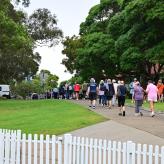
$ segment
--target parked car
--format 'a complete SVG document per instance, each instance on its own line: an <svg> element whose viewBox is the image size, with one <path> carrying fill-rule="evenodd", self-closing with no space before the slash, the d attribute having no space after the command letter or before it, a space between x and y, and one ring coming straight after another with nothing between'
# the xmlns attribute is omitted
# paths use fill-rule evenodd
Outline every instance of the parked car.
<svg viewBox="0 0 164 164"><path fill-rule="evenodd" d="M10 85L2 84L0 86L0 97L3 97L10 98Z"/></svg>
<svg viewBox="0 0 164 164"><path fill-rule="evenodd" d="M31 98L32 99L38 99L39 97L40 96L36 93L32 93Z"/></svg>

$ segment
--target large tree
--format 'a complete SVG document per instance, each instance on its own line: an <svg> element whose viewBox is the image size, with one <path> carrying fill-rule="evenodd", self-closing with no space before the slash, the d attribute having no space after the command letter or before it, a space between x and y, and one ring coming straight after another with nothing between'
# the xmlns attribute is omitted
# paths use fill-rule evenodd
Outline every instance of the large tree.
<svg viewBox="0 0 164 164"><path fill-rule="evenodd" d="M23 11L17 11L14 6L16 4L12 4L10 0L0 0L0 58L0 83L9 83L13 80L19 81L30 74L31 75L35 75L38 70L40 60L41 60L39 53L34 53L34 50L37 45L36 43L39 41L43 43L43 42L50 46L55 45L62 36L62 31L56 27L56 23L57 25L56 17L50 13L47 9L40 9L35 12L28 18ZM20 3L21 1L24 6L29 6L29 0L17 0L14 2Z"/></svg>
<svg viewBox="0 0 164 164"><path fill-rule="evenodd" d="M143 79L149 78L153 78L155 80L159 79L160 74L164 68L164 50L163 41L164 35L163 31L164 25L164 5L162 0L101 0L99 4L91 8L90 12L85 21L81 23L80 28L80 38L76 41L80 41L81 43L80 47L74 47L74 51L72 48L72 52L76 52L75 58L65 60L66 68L69 64L67 63L70 61L75 61L74 66L70 66L78 71L79 75L81 75L85 79L91 76L95 76L99 79L102 75L102 69L108 77L112 77L115 75L121 75L129 78L135 76L139 77ZM69 43L65 49L66 50L70 49ZM70 53L67 57L72 56Z"/></svg>

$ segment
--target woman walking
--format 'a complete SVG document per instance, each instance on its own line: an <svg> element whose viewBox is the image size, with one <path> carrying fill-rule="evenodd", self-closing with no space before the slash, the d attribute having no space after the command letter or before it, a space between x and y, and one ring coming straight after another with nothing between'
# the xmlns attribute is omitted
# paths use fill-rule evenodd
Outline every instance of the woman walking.
<svg viewBox="0 0 164 164"><path fill-rule="evenodd" d="M157 97L158 91L157 87L153 84L151 80L149 80L148 83L146 90L146 91L148 95L148 100L150 105L151 115L153 118L155 116L154 109L154 103L157 102Z"/></svg>
<svg viewBox="0 0 164 164"><path fill-rule="evenodd" d="M140 111L141 109L142 103L143 105L144 91L142 87L141 87L139 82L137 81L135 86L134 89L134 93L133 98L135 101L135 116L139 116L139 115L143 116L142 112Z"/></svg>

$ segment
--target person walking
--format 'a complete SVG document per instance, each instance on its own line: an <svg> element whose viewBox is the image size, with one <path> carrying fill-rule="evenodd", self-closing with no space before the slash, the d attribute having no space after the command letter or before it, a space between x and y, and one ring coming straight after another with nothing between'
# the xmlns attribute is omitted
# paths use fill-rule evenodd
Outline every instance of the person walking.
<svg viewBox="0 0 164 164"><path fill-rule="evenodd" d="M86 99L86 93L88 88L88 84L84 81L84 83L82 85L82 95L83 99Z"/></svg>
<svg viewBox="0 0 164 164"><path fill-rule="evenodd" d="M108 86L107 99L107 103L109 107L110 110L112 106L112 100L113 96L115 93L113 84L111 80L112 79L108 79Z"/></svg>
<svg viewBox="0 0 164 164"><path fill-rule="evenodd" d="M134 98L133 100L134 92L134 88L135 84L137 81L137 79L135 77L134 79L129 85L130 92L131 96L131 102L134 103Z"/></svg>
<svg viewBox="0 0 164 164"><path fill-rule="evenodd" d="M97 84L95 83L95 79L93 78L90 79L90 85L89 83L87 94L89 97L90 102L90 106L88 107L93 107L91 108L95 109L96 101L97 94L98 90Z"/></svg>
<svg viewBox="0 0 164 164"><path fill-rule="evenodd" d="M119 108L120 106L120 111L119 115L121 116L125 116L125 98L127 91L127 89L124 84L124 81L120 81L120 85L118 85L117 89L118 103Z"/></svg>
<svg viewBox="0 0 164 164"><path fill-rule="evenodd" d="M75 95L75 99L78 100L79 100L79 96L80 86L77 82L75 82L74 89Z"/></svg>
<svg viewBox="0 0 164 164"><path fill-rule="evenodd" d="M98 90L99 96L99 105L104 106L105 106L105 101L106 103L105 97L105 93L106 87L103 80L101 80L99 84L99 92Z"/></svg>
<svg viewBox="0 0 164 164"><path fill-rule="evenodd" d="M164 87L164 83L163 85L162 80L158 80L157 86L158 90L158 100L159 102L163 102L163 97Z"/></svg>
<svg viewBox="0 0 164 164"><path fill-rule="evenodd" d="M157 102L157 98L158 90L157 86L153 84L152 80L149 80L148 83L146 90L148 97L149 104L150 106L151 116L154 117L155 116L154 109L154 103Z"/></svg>
<svg viewBox="0 0 164 164"><path fill-rule="evenodd" d="M114 90L115 94L113 95L112 102L112 106L115 106L116 104L117 90L118 84L114 78L112 81L114 88Z"/></svg>
<svg viewBox="0 0 164 164"><path fill-rule="evenodd" d="M137 81L135 86L134 89L134 93L133 98L135 101L135 116L139 116L139 115L143 116L143 113L141 111L141 107L143 103L144 95L144 89L141 87L139 82Z"/></svg>

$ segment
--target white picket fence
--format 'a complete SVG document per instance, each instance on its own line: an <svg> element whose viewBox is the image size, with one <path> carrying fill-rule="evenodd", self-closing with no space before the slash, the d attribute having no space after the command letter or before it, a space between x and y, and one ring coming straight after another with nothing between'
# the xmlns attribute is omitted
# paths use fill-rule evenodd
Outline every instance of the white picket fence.
<svg viewBox="0 0 164 164"><path fill-rule="evenodd" d="M33 135L29 134L21 134L20 130L15 131L5 130L0 129L0 164L164 164L164 146L160 148L159 146L146 145L136 144L130 141L121 143L122 142L110 141L98 139L79 137L73 136L69 134L65 134L64 137L59 137L47 135L46 136L42 135L38 136L37 134Z"/></svg>

